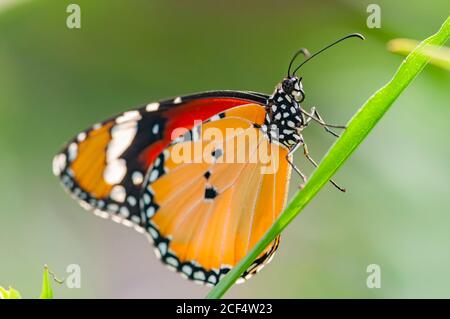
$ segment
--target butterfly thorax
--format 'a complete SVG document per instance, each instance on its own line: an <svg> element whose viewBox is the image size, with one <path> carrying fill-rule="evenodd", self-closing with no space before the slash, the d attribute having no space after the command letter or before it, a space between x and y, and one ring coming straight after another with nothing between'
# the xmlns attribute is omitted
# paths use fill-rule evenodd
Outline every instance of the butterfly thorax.
<svg viewBox="0 0 450 319"><path fill-rule="evenodd" d="M301 111L301 106L299 102L303 99L304 94L298 79L286 79L278 85L273 94L269 97L266 109L266 116L262 129L270 140L276 141L290 149L302 141L301 131L304 127L305 121Z"/></svg>

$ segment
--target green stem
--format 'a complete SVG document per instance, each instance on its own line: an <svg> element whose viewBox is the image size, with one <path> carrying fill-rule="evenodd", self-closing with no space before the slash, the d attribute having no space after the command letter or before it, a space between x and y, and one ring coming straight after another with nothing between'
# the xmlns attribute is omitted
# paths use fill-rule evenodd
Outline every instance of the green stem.
<svg viewBox="0 0 450 319"><path fill-rule="evenodd" d="M418 47L406 57L391 80L366 101L366 102L353 117L350 121L346 130L330 149L303 189L298 192L285 210L261 239L253 248L208 294L206 298L221 298L239 277L277 236L304 208L342 165L367 136L401 93L421 71L429 61L429 57L423 53L424 48L429 45L443 46L450 35L450 18L447 18L438 32L432 36L420 43Z"/></svg>
<svg viewBox="0 0 450 319"><path fill-rule="evenodd" d="M441 47L432 45L428 45L424 50L424 54L428 56L430 59L429 63L446 70L450 71L450 48L446 47ZM394 39L389 41L387 45L388 50L394 53L400 54L405 56L415 49L418 44L418 41L409 39L400 39Z"/></svg>

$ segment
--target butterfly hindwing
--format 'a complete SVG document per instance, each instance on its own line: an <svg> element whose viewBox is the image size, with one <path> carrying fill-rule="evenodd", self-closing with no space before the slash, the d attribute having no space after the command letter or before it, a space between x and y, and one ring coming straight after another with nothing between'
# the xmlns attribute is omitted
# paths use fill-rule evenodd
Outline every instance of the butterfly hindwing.
<svg viewBox="0 0 450 319"><path fill-rule="evenodd" d="M276 219L285 205L290 169L286 160L287 149L269 141L259 128L265 117L265 110L262 104L249 103L229 109L193 128L187 134L170 144L150 166L143 185L140 205L147 218L146 228L154 244L157 255L171 268L180 272L183 276L201 283L214 285L255 245ZM248 278L270 260L279 243L279 236L257 259L253 265L243 274L243 278ZM226 138L216 140L207 135L208 129L213 129ZM190 153L191 162L180 160L180 150ZM269 153L269 162L263 162L260 157L261 150ZM249 138L249 143L239 144L238 139L244 135ZM235 129L234 133L227 133L229 129ZM266 171L273 165L271 172Z"/></svg>

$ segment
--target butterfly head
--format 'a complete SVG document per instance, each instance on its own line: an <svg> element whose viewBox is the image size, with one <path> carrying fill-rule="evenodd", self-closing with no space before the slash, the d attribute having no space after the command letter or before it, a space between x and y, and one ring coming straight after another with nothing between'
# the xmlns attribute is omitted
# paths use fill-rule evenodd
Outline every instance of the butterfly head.
<svg viewBox="0 0 450 319"><path fill-rule="evenodd" d="M287 75L279 84L273 94L269 97L265 122L263 129L271 139L276 139L280 143L291 149L302 142L301 131L306 127L307 123L300 103L305 99L305 94L302 83L302 78L296 75L302 66L316 56L337 44L349 38L355 38L365 39L362 35L355 33L341 38L311 55L307 49L303 48L299 49L293 56L288 66ZM294 61L301 55L305 56L305 60L296 67L294 67Z"/></svg>
<svg viewBox="0 0 450 319"><path fill-rule="evenodd" d="M300 103L304 100L305 96L302 83L301 80L303 79L296 76L291 76L291 77L284 78L279 87L284 93L290 96L295 99L298 103Z"/></svg>

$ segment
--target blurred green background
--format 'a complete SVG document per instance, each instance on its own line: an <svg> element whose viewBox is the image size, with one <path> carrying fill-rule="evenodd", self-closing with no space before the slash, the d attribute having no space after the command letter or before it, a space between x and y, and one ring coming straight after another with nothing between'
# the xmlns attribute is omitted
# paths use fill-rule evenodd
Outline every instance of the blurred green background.
<svg viewBox="0 0 450 319"><path fill-rule="evenodd" d="M161 98L214 89L250 90L270 93L284 75L290 57L298 47L305 46L313 52L350 31L366 34L367 41L350 40L303 67L302 75L307 97L305 107L317 106L328 123L345 123L365 100L392 76L402 58L386 51L386 41L398 37L422 39L435 32L449 14L448 1L380 1L382 25L381 29L367 29L366 22L368 1L230 1L222 3L209 1L77 0L2 1L0 8L0 286L12 285L26 297L38 297L43 265L47 263L62 278L68 264L80 264L82 272L81 289L68 289L65 285L55 288L56 298L203 297L209 289L194 284L167 270L156 258L146 238L133 230L87 213L64 192L51 172L51 158L67 140L83 129L118 112ZM318 297L354 297L383 298L450 297L450 222L449 73L429 65L399 99L379 125L335 177L349 191L344 195L327 185L284 233L279 251L271 264L246 284L233 287L227 297L303 298ZM321 129L313 126L304 133L312 155L319 159L334 140ZM73 2L81 5L81 30L66 28L66 6ZM381 289L368 289L366 267L371 263L381 265ZM309 173L312 169L299 152L295 161ZM293 176L291 196L300 181Z"/></svg>

